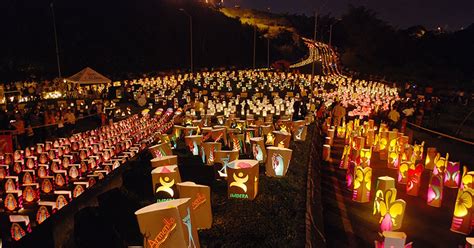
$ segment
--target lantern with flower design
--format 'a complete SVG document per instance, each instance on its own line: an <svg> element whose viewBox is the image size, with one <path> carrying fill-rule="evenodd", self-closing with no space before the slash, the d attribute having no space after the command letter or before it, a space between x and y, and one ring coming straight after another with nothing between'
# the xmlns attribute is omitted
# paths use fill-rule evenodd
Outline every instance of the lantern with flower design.
<svg viewBox="0 0 474 248"><path fill-rule="evenodd" d="M437 167L435 166L433 171L431 175L430 182L428 186L427 201L428 205L435 207L440 207L442 203L443 193L443 175L442 173L438 171Z"/></svg>
<svg viewBox="0 0 474 248"><path fill-rule="evenodd" d="M421 164L416 165L418 166L408 168L407 177L406 191L408 195L417 196L419 191L421 180L421 175L423 171L423 165Z"/></svg>
<svg viewBox="0 0 474 248"><path fill-rule="evenodd" d="M353 188L352 200L358 202L364 203L369 201L371 188L371 183L372 169L369 167L356 166L355 169Z"/></svg>
<svg viewBox="0 0 474 248"><path fill-rule="evenodd" d="M401 229L406 206L406 202L400 199L396 199L397 191L394 187L390 189L385 191L379 190L376 192L374 208L374 214L380 214L380 225L381 231L389 231Z"/></svg>

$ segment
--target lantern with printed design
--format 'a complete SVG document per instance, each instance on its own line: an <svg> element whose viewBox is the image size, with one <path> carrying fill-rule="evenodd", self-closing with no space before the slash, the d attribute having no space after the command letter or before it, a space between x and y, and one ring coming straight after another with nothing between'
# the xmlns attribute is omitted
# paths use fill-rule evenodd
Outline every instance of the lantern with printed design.
<svg viewBox="0 0 474 248"><path fill-rule="evenodd" d="M369 201L370 197L371 188L372 168L368 167L356 166L355 169L353 188L352 200L358 202L364 203Z"/></svg>
<svg viewBox="0 0 474 248"><path fill-rule="evenodd" d="M280 177L285 176L288 170L290 163L292 153L291 149L275 147L268 147L267 150L267 155L268 153L266 164L266 175L272 177Z"/></svg>
<svg viewBox="0 0 474 248"><path fill-rule="evenodd" d="M418 196L418 194L421 182L421 177L423 170L423 164L419 164L414 167L410 167L408 170L407 174L407 178L406 191L408 195L417 196Z"/></svg>
<svg viewBox="0 0 474 248"><path fill-rule="evenodd" d="M155 168L151 173L152 174L153 190L156 200L163 201L175 198L178 198L177 183L181 182L181 179L177 165L171 165L169 166L164 166Z"/></svg>
<svg viewBox="0 0 474 248"><path fill-rule="evenodd" d="M427 204L434 207L441 207L442 202L444 185L443 184L443 174L438 171L438 167L435 166L433 171L431 174L430 181L428 187L427 200Z"/></svg>
<svg viewBox="0 0 474 248"><path fill-rule="evenodd" d="M381 225L380 224L381 231L386 231L399 230L402 226L402 224L406 206L406 202L400 199L396 199L397 194L397 190L395 188L391 188L385 191L379 190L376 192L374 213L378 213L381 217L379 221Z"/></svg>
<svg viewBox="0 0 474 248"><path fill-rule="evenodd" d="M182 183L177 183L180 198L190 198L191 204L191 210L193 213L193 217L192 221L196 229L207 229L211 228L212 222L212 214L211 205L210 190L209 186L202 185L196 184L193 182L184 182Z"/></svg>
<svg viewBox="0 0 474 248"><path fill-rule="evenodd" d="M230 162L227 169L228 198L235 198L253 200L256 196L258 192L259 167L257 160L235 160Z"/></svg>
<svg viewBox="0 0 474 248"><path fill-rule="evenodd" d="M182 198L180 199L172 200L165 202L161 202L149 205L135 212L141 232L144 237L144 247L147 248L170 247L188 247L192 248L199 247L199 241L196 228L192 222L193 216L191 202L190 198Z"/></svg>

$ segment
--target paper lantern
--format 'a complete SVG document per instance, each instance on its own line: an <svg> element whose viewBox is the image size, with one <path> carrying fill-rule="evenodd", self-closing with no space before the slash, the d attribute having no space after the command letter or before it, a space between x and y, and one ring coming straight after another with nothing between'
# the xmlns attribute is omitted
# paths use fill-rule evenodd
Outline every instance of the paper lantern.
<svg viewBox="0 0 474 248"><path fill-rule="evenodd" d="M210 165L214 164L215 156L215 152L221 150L222 144L218 142L205 142L202 144L202 148L204 152L204 153L200 155L204 155L203 158L203 163Z"/></svg>
<svg viewBox="0 0 474 248"><path fill-rule="evenodd" d="M380 242L376 241L376 248L412 248L412 242L408 243L410 244L405 244L406 240L406 235L404 232L400 232L384 231L382 234L384 238L384 242Z"/></svg>
<svg viewBox="0 0 474 248"><path fill-rule="evenodd" d="M221 177L227 177L227 172L228 164L233 161L238 159L239 157L239 151L230 151L222 150L220 151L216 151L215 154L215 163L219 163L223 166L222 167L219 171L218 169L218 175Z"/></svg>
<svg viewBox="0 0 474 248"><path fill-rule="evenodd" d="M328 144L324 144L323 147L323 155L322 159L325 161L329 162L331 158L331 146Z"/></svg>
<svg viewBox="0 0 474 248"><path fill-rule="evenodd" d="M145 207L135 212L139 225L140 231L144 237L144 248L170 247L199 247L199 241L196 228L193 226L192 219L192 215L190 198L183 198L164 202L156 203Z"/></svg>
<svg viewBox="0 0 474 248"><path fill-rule="evenodd" d="M419 164L415 167L410 167L408 170L407 174L407 178L406 191L408 195L417 196L418 196L418 194L421 182L421 177L423 170L423 164Z"/></svg>
<svg viewBox="0 0 474 248"><path fill-rule="evenodd" d="M289 133L278 131L274 131L272 132L275 138L274 142L274 146L277 146L283 148L289 148L290 144L291 136L291 134Z"/></svg>
<svg viewBox="0 0 474 248"><path fill-rule="evenodd" d="M363 167L370 167L370 162L372 154L372 150L370 149L363 148L362 150L361 148L359 155L360 165Z"/></svg>
<svg viewBox="0 0 474 248"><path fill-rule="evenodd" d="M380 206L379 201L384 201L384 197L386 192L390 189L395 188L395 179L391 177L386 176L382 176L377 178L377 182L375 190L375 192L377 192L381 191L378 195L378 199L376 196L374 200L373 214L375 215L380 212L378 212L379 204Z"/></svg>
<svg viewBox="0 0 474 248"><path fill-rule="evenodd" d="M214 128L211 132L211 139L215 142L222 142L225 144L227 144L227 132L225 127L223 128L217 128L217 126L215 130Z"/></svg>
<svg viewBox="0 0 474 248"><path fill-rule="evenodd" d="M449 154L448 152L446 155L446 157L440 157L440 156L439 152L435 157L434 161L435 165L435 166L440 173L443 174L445 171L448 164Z"/></svg>
<svg viewBox="0 0 474 248"><path fill-rule="evenodd" d="M158 167L152 170L151 175L152 175L153 191L157 199L162 200L166 200L176 198L178 197L176 184L182 181L181 180L178 168L175 164L170 166L166 166Z"/></svg>
<svg viewBox="0 0 474 248"><path fill-rule="evenodd" d="M300 126L294 127L293 136L293 140L296 141L304 141L306 140L307 132L307 126L303 124L304 125L301 125L297 124Z"/></svg>
<svg viewBox="0 0 474 248"><path fill-rule="evenodd" d="M434 169L435 165L435 157L437 156L437 152L436 148L432 147L428 147L425 161L425 169L432 170Z"/></svg>
<svg viewBox="0 0 474 248"><path fill-rule="evenodd" d="M211 228L212 222L212 216L211 203L210 190L209 186L195 184L194 182L185 182L177 184L180 198L190 198L191 204L191 210L193 213L192 218L193 216L192 222L195 228L200 229L206 229Z"/></svg>
<svg viewBox="0 0 474 248"><path fill-rule="evenodd" d="M380 214L380 227L382 231L388 231L397 230L401 228L405 211L406 203L405 201L400 199L396 199L397 193L396 188L391 188L385 191L379 190L376 192L374 213Z"/></svg>
<svg viewBox="0 0 474 248"><path fill-rule="evenodd" d="M347 169L348 168L350 152L350 146L348 145L344 145L344 148L340 163L339 168L343 169ZM323 149L323 153L324 155L324 151ZM324 147L323 148L324 150Z"/></svg>
<svg viewBox="0 0 474 248"><path fill-rule="evenodd" d="M412 159L416 160L414 161L418 161L422 160L423 156L424 148L424 141L420 144L414 144L413 148L413 152Z"/></svg>
<svg viewBox="0 0 474 248"><path fill-rule="evenodd" d="M400 162L400 156L398 151L396 150L392 151L388 151L387 166L388 168L393 169L398 169Z"/></svg>
<svg viewBox="0 0 474 248"><path fill-rule="evenodd" d="M467 235L471 234L472 226L472 212L473 204L474 190L472 189L467 188L458 190L458 194L456 199L451 228L451 231Z"/></svg>
<svg viewBox="0 0 474 248"><path fill-rule="evenodd" d="M251 142L253 158L260 162L258 163L264 163L266 160L267 156L263 137L255 137L250 139Z"/></svg>
<svg viewBox="0 0 474 248"><path fill-rule="evenodd" d="M256 196L258 192L258 186L259 168L257 160L236 160L229 163L227 171L228 177L227 175L228 195L229 198L235 198L253 200Z"/></svg>
<svg viewBox="0 0 474 248"><path fill-rule="evenodd" d="M292 153L291 149L275 147L268 147L267 150L267 154L268 154L266 162L266 175L272 177L280 177L285 176L288 170L291 158Z"/></svg>
<svg viewBox="0 0 474 248"><path fill-rule="evenodd" d="M241 154L246 154L246 146L244 140L244 134L238 133L229 133L232 150L238 151L240 155Z"/></svg>
<svg viewBox="0 0 474 248"><path fill-rule="evenodd" d="M354 184L354 178L356 165L354 161L349 161L348 167L346 171L346 183L347 187L349 190L353 190Z"/></svg>
<svg viewBox="0 0 474 248"><path fill-rule="evenodd" d="M343 124L342 126L338 126L337 128L336 135L337 138L343 138L345 137L346 129L345 123L343 121L342 125Z"/></svg>
<svg viewBox="0 0 474 248"><path fill-rule="evenodd" d="M435 207L440 207L442 203L443 193L443 174L440 173L437 169L437 167L435 167L431 175L430 180L428 187L427 200L428 205Z"/></svg>
<svg viewBox="0 0 474 248"><path fill-rule="evenodd" d="M190 136L185 136L185 142L188 147L188 148L193 155L198 156L199 154L203 136L201 135L194 135Z"/></svg>
<svg viewBox="0 0 474 248"><path fill-rule="evenodd" d="M358 202L364 203L369 201L370 196L371 186L372 169L369 167L356 166L355 168L355 172L353 190L352 200Z"/></svg>
<svg viewBox="0 0 474 248"><path fill-rule="evenodd" d="M166 156L173 155L172 152L170 143L162 143L160 144L159 144L149 147L150 152L152 153L154 158L157 158Z"/></svg>
<svg viewBox="0 0 474 248"><path fill-rule="evenodd" d="M387 152L389 143L388 136L388 131L385 131L379 130L378 139L377 137L378 142L378 146L379 156L380 160L386 160L387 158Z"/></svg>
<svg viewBox="0 0 474 248"><path fill-rule="evenodd" d="M460 163L458 162L448 162L444 175L444 186L448 187L449 188L457 188L459 187L461 175L460 170Z"/></svg>
<svg viewBox="0 0 474 248"><path fill-rule="evenodd" d="M375 142L375 133L374 129L368 129L366 135L366 146L369 147L373 147L373 146Z"/></svg>
<svg viewBox="0 0 474 248"><path fill-rule="evenodd" d="M157 157L150 160L151 164L153 168L164 166L173 165L177 165L177 155L169 155L171 156L167 156Z"/></svg>
<svg viewBox="0 0 474 248"><path fill-rule="evenodd" d="M328 129L327 136L331 138L331 141L334 140L335 134L335 130L334 126L332 126Z"/></svg>
<svg viewBox="0 0 474 248"><path fill-rule="evenodd" d="M407 174L409 169L414 167L414 162L405 160L406 161L401 161L401 162L398 169L398 183L403 184L407 184Z"/></svg>

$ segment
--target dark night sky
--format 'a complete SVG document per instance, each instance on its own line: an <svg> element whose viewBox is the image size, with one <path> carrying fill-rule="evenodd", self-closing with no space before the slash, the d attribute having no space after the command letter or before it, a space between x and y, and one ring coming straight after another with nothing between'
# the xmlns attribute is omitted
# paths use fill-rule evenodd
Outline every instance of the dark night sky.
<svg viewBox="0 0 474 248"><path fill-rule="evenodd" d="M404 28L419 24L431 29L440 26L452 30L456 30L474 23L474 0L223 0L227 6L237 4L244 8L252 8L265 9L270 6L272 12L304 13L308 14L320 4L324 6L321 10L322 14L332 13L332 15L339 16L345 12L349 4L356 6L364 6L376 11L378 17L383 20L388 22L394 26Z"/></svg>

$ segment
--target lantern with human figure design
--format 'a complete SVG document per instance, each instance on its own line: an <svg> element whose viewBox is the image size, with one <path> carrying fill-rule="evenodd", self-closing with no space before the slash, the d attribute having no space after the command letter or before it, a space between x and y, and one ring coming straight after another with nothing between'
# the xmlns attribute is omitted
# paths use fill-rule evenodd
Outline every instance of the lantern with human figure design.
<svg viewBox="0 0 474 248"><path fill-rule="evenodd" d="M236 160L228 164L227 174L228 196L230 198L235 198L253 200L256 196L258 192L259 167L257 160Z"/></svg>

